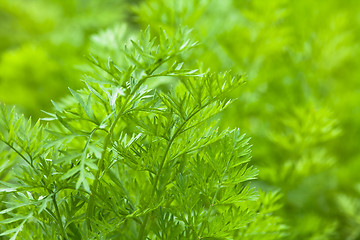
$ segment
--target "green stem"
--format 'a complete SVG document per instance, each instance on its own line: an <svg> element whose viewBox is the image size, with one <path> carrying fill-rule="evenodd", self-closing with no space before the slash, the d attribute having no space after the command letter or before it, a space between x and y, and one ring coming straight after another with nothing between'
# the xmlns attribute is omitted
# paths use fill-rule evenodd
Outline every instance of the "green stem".
<svg viewBox="0 0 360 240"><path fill-rule="evenodd" d="M68 237L63 225L61 218L60 212L58 206L56 199L56 195L54 194L53 193L52 200L55 207L55 211L57 220L60 227L61 235L62 235L64 239L68 240Z"/></svg>
<svg viewBox="0 0 360 240"><path fill-rule="evenodd" d="M173 142L175 139L181 132L186 123L202 109L200 108L191 114L180 126L174 134L169 141L169 142L165 151L165 153L160 165L158 172L158 173L155 178L154 184L151 193L149 202L149 206L152 203L160 176L164 165L166 161L166 158ZM144 237L146 225L147 225L149 217L149 214L147 214L140 228L140 234L139 232L138 240L142 240Z"/></svg>
<svg viewBox="0 0 360 240"><path fill-rule="evenodd" d="M101 172L103 171L103 167L105 159L105 156L107 152L107 148L109 144L111 136L117 121L118 121L121 115L119 114L112 125L110 130L106 136L103 149L101 158L98 164L99 166L95 177L94 184L91 190L92 193L91 193L89 202L86 213L86 219L88 228L90 229L90 219L93 214L94 205L95 201L95 194L97 191L99 181Z"/></svg>
<svg viewBox="0 0 360 240"><path fill-rule="evenodd" d="M171 138L166 149L164 156L160 164L159 171L158 169L158 174L156 175L153 187L151 193L150 198L149 205L151 204L154 197L157 186L161 173L162 170L166 160L167 155L173 142L175 138ZM149 218L149 214L147 214L140 228L140 232L138 238L138 240L142 240L144 237L145 229Z"/></svg>
<svg viewBox="0 0 360 240"><path fill-rule="evenodd" d="M54 193L46 187L46 183L45 183L42 178L41 183L42 183L44 188L51 194L53 194L52 197L52 201L54 205L56 213L56 218L60 227L61 235L62 235L64 239L68 240L68 237L65 230L63 225L62 222L60 213L56 199L56 194ZM37 174L40 174L37 170L32 164L32 161L30 161L13 146L9 143L4 141L2 141L17 153L17 154L31 166ZM29 153L29 155L32 160L32 157Z"/></svg>
<svg viewBox="0 0 360 240"><path fill-rule="evenodd" d="M97 190L100 178L100 175L103 170L105 158L107 151L108 146L110 142L113 132L117 123L121 117L125 112L124 111L131 98L136 91L143 85L146 80L152 77L154 77L153 73L165 62L171 58L169 58L164 61L162 61L156 64L154 68L136 84L134 88L128 96L119 112L111 126L109 131L105 139L104 146L102 153L101 158L98 164L99 167L98 167L92 189L91 188L92 194L91 192L89 203L86 212L86 219L88 228L90 229L90 219L93 214L94 205L95 201L95 192L97 192Z"/></svg>
<svg viewBox="0 0 360 240"><path fill-rule="evenodd" d="M32 162L30 161L13 146L9 143L5 141L1 141L3 142L14 151L25 161L32 167L34 166L30 163Z"/></svg>
<svg viewBox="0 0 360 240"><path fill-rule="evenodd" d="M120 110L114 121L111 126L106 136L102 153L101 158L98 164L98 169L95 178L91 192L92 191L87 209L86 215L87 225L90 230L90 219L93 214L94 204L95 198L95 194L94 194L97 190L100 178L100 175L102 171L103 171L105 158L107 151L108 146L110 142L110 140L116 125L123 113L125 108L130 100L130 96L132 96L132 94L130 94L126 100L123 106ZM141 84L139 84L134 88L133 92L137 91L139 88ZM141 79L139 82L142 83Z"/></svg>
<svg viewBox="0 0 360 240"><path fill-rule="evenodd" d="M119 112L111 126L105 139L104 145L100 161L99 160L98 166L99 166L97 171L96 174L92 189L91 188L92 193L90 197L89 203L86 212L86 219L88 228L90 229L90 219L93 214L94 205L95 201L95 192L97 192L97 190L100 178L100 175L103 170L105 158L110 140L116 125L119 120L124 113L124 111L132 96L140 87L147 79L153 77L151 74L158 68L161 64L157 66L148 74L150 75L145 76L141 79L139 81L131 92L128 96Z"/></svg>

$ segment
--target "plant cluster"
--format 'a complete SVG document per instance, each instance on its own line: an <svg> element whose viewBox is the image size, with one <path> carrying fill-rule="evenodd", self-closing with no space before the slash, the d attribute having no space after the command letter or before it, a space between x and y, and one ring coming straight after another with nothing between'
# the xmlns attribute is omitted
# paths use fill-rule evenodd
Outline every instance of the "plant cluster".
<svg viewBox="0 0 360 240"><path fill-rule="evenodd" d="M218 115L233 101L226 96L243 83L242 75L219 74L184 68L184 64L181 60L183 54L197 44L188 39L186 30L179 31L173 39L169 39L164 31L156 41L147 29L138 41L133 40L131 46L123 48L123 58L104 60L91 54L90 59L96 67L83 78L86 87L78 91L70 89L72 97L60 104L53 102L56 112L46 112L47 116L35 124L2 105L0 113L0 139L11 163L5 161L2 175L9 180L1 182L1 236L9 236L13 239L234 239L275 239L284 234L280 218L272 215L279 207L277 194L259 192L248 183L256 178L258 171L248 164L250 157L249 139L237 129L231 130L220 130L218 126ZM166 90L150 89L146 84L159 78L166 78L173 83Z"/></svg>
<svg viewBox="0 0 360 240"><path fill-rule="evenodd" d="M356 40L360 38L359 4L357 0L346 1L330 0L325 2L278 0L186 0L88 1L0 0L0 101L9 104L22 103L24 108L0 107L0 179L1 183L0 222L0 239L146 239L304 239L355 240L360 238L359 204L360 194L359 112L359 46ZM82 63L79 59L87 51L96 54L88 56L94 67ZM71 87L70 95L59 101L66 86ZM147 30L139 37L135 32L148 26L151 30L152 38ZM251 160L249 141L238 129L252 137ZM81 72L87 72L81 86L77 80ZM46 111L42 120L37 121L39 108ZM32 120L22 117L17 111L35 116ZM238 87L244 83L244 71L247 79L246 87ZM181 26L186 26L193 31L185 31ZM53 111L48 105L53 98Z"/></svg>

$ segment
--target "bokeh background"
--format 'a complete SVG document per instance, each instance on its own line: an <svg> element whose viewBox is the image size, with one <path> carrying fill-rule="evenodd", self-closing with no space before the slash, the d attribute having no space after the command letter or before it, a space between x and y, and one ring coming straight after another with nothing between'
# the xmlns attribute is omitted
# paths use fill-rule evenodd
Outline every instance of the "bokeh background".
<svg viewBox="0 0 360 240"><path fill-rule="evenodd" d="M324 239L353 240L360 239L360 45L360 2L356 0L299 1L285 0L127 0L0 0L0 102L10 105L16 105L19 112L36 119L42 116L41 110L51 111L51 100L58 101L68 95L68 88L82 88L81 77L88 66L85 56L91 51L103 57L111 56L115 58L121 54L120 49L132 35L149 26L156 35L162 27L170 35L175 33L180 25L192 28L191 37L201 43L186 60L187 65L215 71L229 71L247 75L247 84L231 96L239 98L222 116L222 127L238 127L253 139L253 164L259 168L259 178L253 185L264 190L281 191L283 207L278 213L288 227L286 239L303 239L320 240Z"/></svg>

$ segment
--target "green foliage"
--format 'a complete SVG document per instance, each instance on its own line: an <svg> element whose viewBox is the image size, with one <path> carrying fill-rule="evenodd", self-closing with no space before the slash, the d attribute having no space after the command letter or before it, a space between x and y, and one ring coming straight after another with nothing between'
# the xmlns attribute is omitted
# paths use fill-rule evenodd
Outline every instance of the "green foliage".
<svg viewBox="0 0 360 240"><path fill-rule="evenodd" d="M72 97L62 104L54 103L55 112L45 112L48 116L34 124L2 105L0 113L0 140L4 143L7 154L14 154L13 177L1 182L1 236L8 236L12 239L237 239L280 239L285 230L280 217L273 214L280 206L278 202L280 194L259 192L249 182L256 178L258 171L248 164L250 160L250 140L237 129L220 131L218 114L228 107L233 100L228 97L229 93L240 86L244 81L242 75L219 74L184 68L185 63L179 62L183 54L198 45L189 39L187 30L179 30L173 38L168 38L164 31L157 40L150 37L150 31L146 30L138 40L132 40L131 45L124 48L122 58L105 60L92 54L89 58L95 67L83 79L86 87L78 91L70 89ZM165 78L172 83L167 90L147 88L147 84L160 78Z"/></svg>
<svg viewBox="0 0 360 240"><path fill-rule="evenodd" d="M359 67L359 47L356 40L360 37L360 26L358 17L359 5L357 1L344 2L333 0L324 2L279 0L263 1L259 0L243 1L226 0L222 1L212 0L205 1L145 0L134 7L138 22L156 29L160 26L170 32L175 32L179 25L186 25L194 29L192 37L202 42L200 48L192 53L190 64L197 65L199 61L204 68L210 67L219 70L232 68L234 72L246 72L248 81L246 87L232 94L240 99L225 111L221 121L223 126L239 127L253 137L254 149L254 162L260 171L258 186L263 189L279 189L284 195L282 213L285 221L289 226L289 239L356 239L360 238L358 225L354 219L358 207L352 207L352 203L360 200L360 195L356 187L359 183L358 171L360 154L358 149L359 135Z"/></svg>
<svg viewBox="0 0 360 240"><path fill-rule="evenodd" d="M0 238L7 239L19 230L18 238L55 239L60 236L78 239L137 239L141 233L151 239L197 239L200 235L231 239L317 239L352 240L359 239L359 137L359 47L360 29L358 1L263 0L186 0L88 1L0 0L0 101L10 104L22 104L17 109L38 119L40 108L48 114L35 126L36 121L26 120L8 107L2 107L0 132L4 142L0 144L0 178L3 188L0 201L1 225L0 233L14 231ZM236 130L226 129L241 129L252 137L252 162L259 171L259 179L255 180L256 171L248 165L250 151L247 139ZM155 38L145 35L137 38L138 25L151 28ZM95 68L82 64L81 56L89 51L97 54L88 56ZM80 70L89 72L83 79L86 87L78 91ZM244 71L247 76L247 86L238 89L242 82ZM59 101L67 87L71 87L70 95ZM50 99L54 99L54 111L49 110ZM179 30L179 26L188 26L192 31ZM237 155L240 165L231 165ZM225 157L230 165L225 166Z"/></svg>
<svg viewBox="0 0 360 240"><path fill-rule="evenodd" d="M40 116L40 109L51 109L50 99L57 100L65 95L68 86L79 88L78 80L81 75L80 66L84 64L83 55L87 53L90 35L105 27L109 26L125 18L124 5L127 1L101 0L89 1L55 0L51 1L41 0L0 0L0 101L7 104L18 104L23 112L36 118Z"/></svg>

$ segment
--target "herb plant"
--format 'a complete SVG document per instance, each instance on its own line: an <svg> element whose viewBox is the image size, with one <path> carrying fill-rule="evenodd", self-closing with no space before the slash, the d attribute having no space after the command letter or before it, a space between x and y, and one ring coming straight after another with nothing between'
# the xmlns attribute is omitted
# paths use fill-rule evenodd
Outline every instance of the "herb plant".
<svg viewBox="0 0 360 240"><path fill-rule="evenodd" d="M162 31L158 39L150 38L150 31L146 30L138 40L133 40L130 46L123 48L122 57L105 61L93 55L89 58L95 67L83 79L86 87L78 91L70 89L72 97L60 103L53 102L54 112L45 112L48 116L34 123L2 105L0 109L0 137L5 168L1 173L0 237L15 239L277 239L284 234L281 219L272 213L279 208L279 194L258 192L248 183L257 176L257 170L249 165L250 155L249 139L237 129L220 131L218 125L218 115L234 100L227 97L232 90L240 86L245 81L241 75L219 74L185 68L182 59L186 59L186 52L198 44L188 39L188 30L179 30L171 40ZM156 82L165 79L168 84L164 88L156 87ZM153 89L146 87L153 84Z"/></svg>

